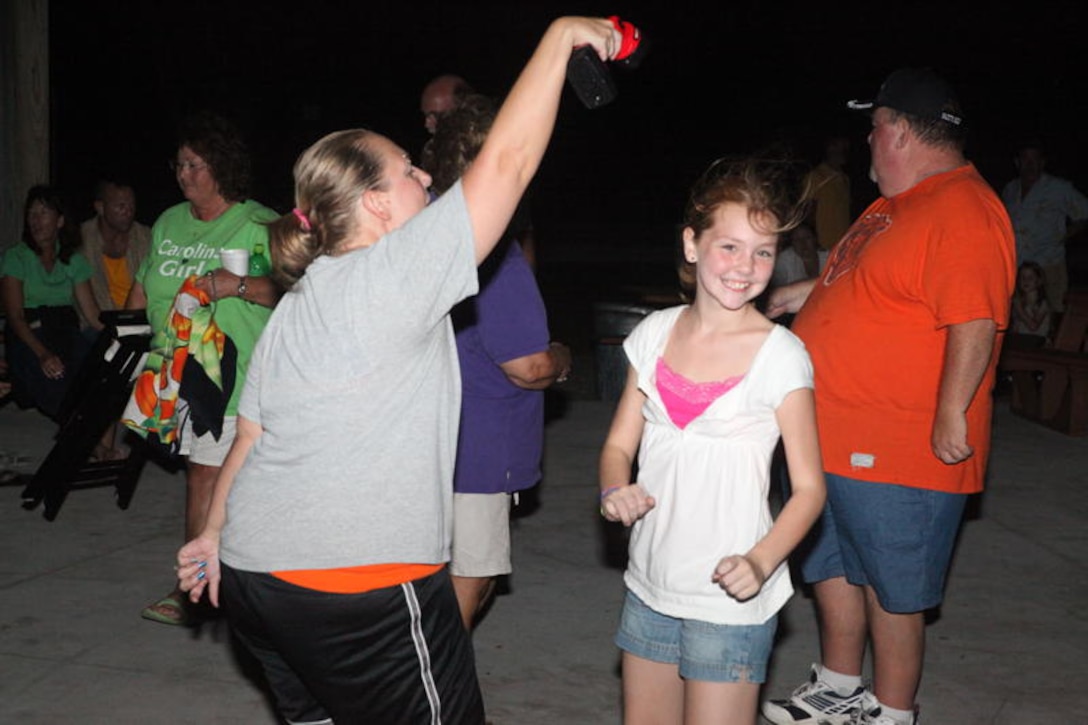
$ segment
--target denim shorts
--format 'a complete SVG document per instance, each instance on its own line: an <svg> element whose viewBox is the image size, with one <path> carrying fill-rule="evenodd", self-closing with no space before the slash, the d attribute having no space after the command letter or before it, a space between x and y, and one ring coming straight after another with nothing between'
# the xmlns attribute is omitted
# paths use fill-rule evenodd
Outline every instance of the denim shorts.
<svg viewBox="0 0 1088 725"><path fill-rule="evenodd" d="M828 498L824 511L805 546L801 569L804 580L810 583L843 576L852 584L872 587L883 609L893 613L915 613L938 606L943 598L945 581L967 496L911 487L862 481L826 473Z"/></svg>
<svg viewBox="0 0 1088 725"><path fill-rule="evenodd" d="M764 683L777 625L777 616L760 625L724 625L689 619L681 619L661 614L650 608L628 590L615 643L620 649L632 655L654 662L679 665L679 675L686 679L711 682L740 683Z"/></svg>

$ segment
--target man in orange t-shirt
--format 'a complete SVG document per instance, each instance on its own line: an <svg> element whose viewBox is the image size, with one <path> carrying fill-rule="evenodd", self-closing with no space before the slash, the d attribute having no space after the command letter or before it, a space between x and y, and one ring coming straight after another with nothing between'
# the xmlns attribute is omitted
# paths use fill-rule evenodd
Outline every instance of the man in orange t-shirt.
<svg viewBox="0 0 1088 725"><path fill-rule="evenodd" d="M814 666L809 682L787 699L764 702L763 714L774 723L813 723L853 713L862 724L911 725L917 722L915 697L923 665L924 611L940 604L952 549L967 495L982 490L990 438L991 390L1015 277L1015 245L1011 224L998 197L963 155L965 132L960 106L948 84L929 70L902 69L889 76L872 103L850 102L853 108L872 109L871 173L882 195L856 220L832 252L822 276L777 290L771 299L769 313L798 312L791 329L806 343L814 364L818 424L828 488L828 505L801 567L806 581L812 582L820 614L822 663ZM862 666L867 640L875 652L872 691L861 683Z"/></svg>

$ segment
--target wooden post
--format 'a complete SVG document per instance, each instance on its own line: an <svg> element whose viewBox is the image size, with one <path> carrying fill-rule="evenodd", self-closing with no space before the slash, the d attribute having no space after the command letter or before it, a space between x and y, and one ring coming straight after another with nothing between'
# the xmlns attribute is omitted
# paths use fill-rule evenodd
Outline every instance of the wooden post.
<svg viewBox="0 0 1088 725"><path fill-rule="evenodd" d="M48 0L7 0L0 4L0 251L19 241L23 224L23 204L27 190L35 183L50 182L50 144Z"/></svg>

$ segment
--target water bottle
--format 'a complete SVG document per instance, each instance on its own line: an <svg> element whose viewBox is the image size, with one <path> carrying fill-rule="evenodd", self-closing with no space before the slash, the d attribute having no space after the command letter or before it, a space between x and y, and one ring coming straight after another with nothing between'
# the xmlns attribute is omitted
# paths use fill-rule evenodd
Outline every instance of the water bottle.
<svg viewBox="0 0 1088 725"><path fill-rule="evenodd" d="M250 256L248 275L253 277L266 276L270 273L270 263L265 253L265 249L263 244L259 243L254 246Z"/></svg>

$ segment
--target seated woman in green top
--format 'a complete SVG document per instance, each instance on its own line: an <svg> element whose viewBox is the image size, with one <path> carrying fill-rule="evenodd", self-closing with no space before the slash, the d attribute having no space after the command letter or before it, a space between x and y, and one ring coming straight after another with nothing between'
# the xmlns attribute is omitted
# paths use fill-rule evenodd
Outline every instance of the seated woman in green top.
<svg viewBox="0 0 1088 725"><path fill-rule="evenodd" d="M68 387L90 345L82 334L75 304L96 329L100 329L99 310L94 300L89 280L93 273L88 261L76 251L80 239L66 227L63 203L57 189L39 184L29 190L25 203L22 242L7 250L0 268L0 288L6 320L5 347L15 402L21 407L36 407L51 419L56 417Z"/></svg>

